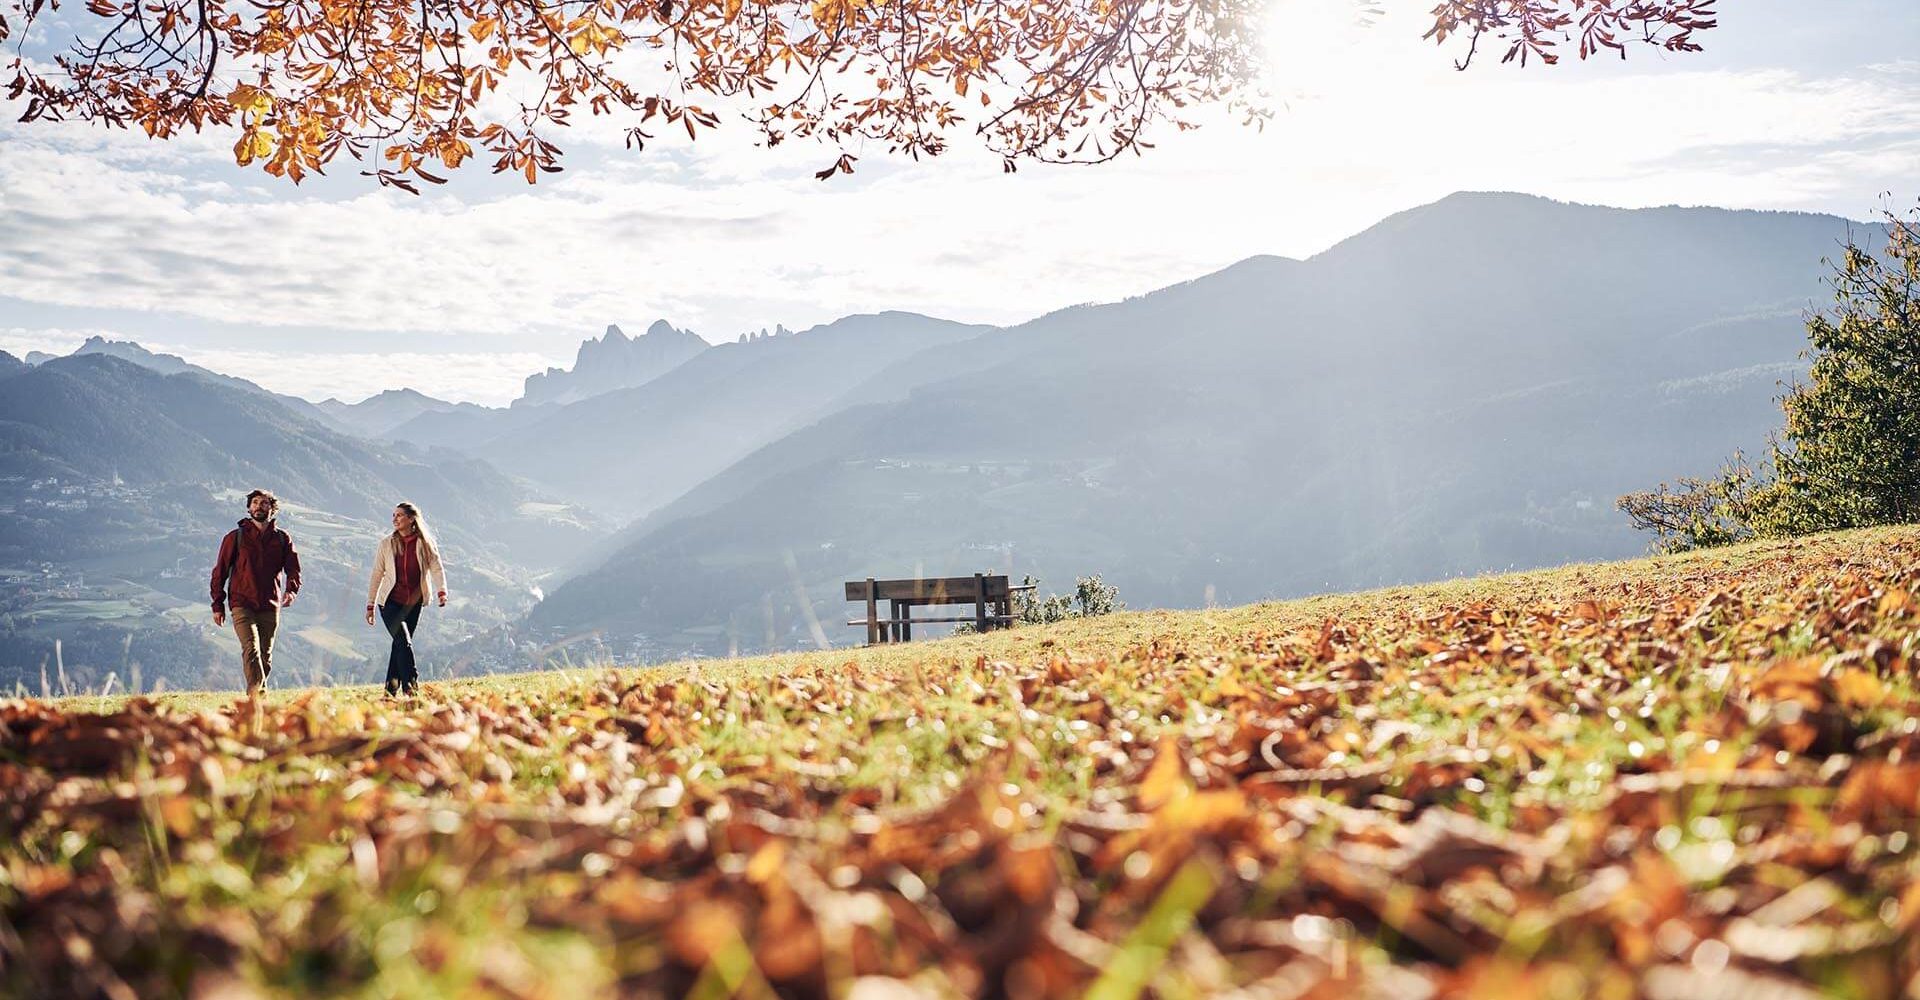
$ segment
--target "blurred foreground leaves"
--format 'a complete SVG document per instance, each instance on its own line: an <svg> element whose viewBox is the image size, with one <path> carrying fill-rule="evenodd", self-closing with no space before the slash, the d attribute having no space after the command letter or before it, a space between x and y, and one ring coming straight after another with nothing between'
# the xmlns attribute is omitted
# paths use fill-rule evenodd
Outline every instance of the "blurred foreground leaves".
<svg viewBox="0 0 1920 1000"><path fill-rule="evenodd" d="M1065 639L927 644L879 667L836 658L771 676L608 671L556 685L448 686L399 706L337 691L195 713L136 699L102 715L35 701L0 702L0 988L15 994L119 997L288 995L699 996L1883 996L1920 995L1920 703L1913 678L1920 634L1920 531L1901 529L1769 544L1738 560L1675 560L1580 568L1471 588L1355 597L1341 614L1303 623L1296 604L1252 610L1225 634L1198 614L1103 618L1142 637L1121 650L1078 654Z"/></svg>

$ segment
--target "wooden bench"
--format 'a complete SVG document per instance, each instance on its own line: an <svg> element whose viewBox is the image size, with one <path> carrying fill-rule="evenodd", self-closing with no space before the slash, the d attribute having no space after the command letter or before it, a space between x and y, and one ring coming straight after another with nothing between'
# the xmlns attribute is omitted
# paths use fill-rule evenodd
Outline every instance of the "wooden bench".
<svg viewBox="0 0 1920 1000"><path fill-rule="evenodd" d="M1033 587L1010 585L1008 576L977 573L967 577L850 581L845 584L845 599L850 602L865 602L866 618L847 621L847 626L864 625L868 628L868 645L910 641L912 624L971 623L979 633L1013 625L1012 594ZM939 605L973 605L973 614L964 616L912 618L912 608ZM879 617L879 601L889 601L888 617Z"/></svg>

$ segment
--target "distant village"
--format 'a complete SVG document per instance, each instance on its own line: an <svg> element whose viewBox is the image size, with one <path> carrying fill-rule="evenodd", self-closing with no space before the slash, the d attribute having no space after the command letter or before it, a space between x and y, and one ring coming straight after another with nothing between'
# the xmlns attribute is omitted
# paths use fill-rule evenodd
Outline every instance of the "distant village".
<svg viewBox="0 0 1920 1000"><path fill-rule="evenodd" d="M0 515L24 514L34 510L63 511L85 511L95 504L106 502L146 501L153 498L152 490L127 486L116 473L111 480L70 482L51 477L35 479L23 476L0 476Z"/></svg>

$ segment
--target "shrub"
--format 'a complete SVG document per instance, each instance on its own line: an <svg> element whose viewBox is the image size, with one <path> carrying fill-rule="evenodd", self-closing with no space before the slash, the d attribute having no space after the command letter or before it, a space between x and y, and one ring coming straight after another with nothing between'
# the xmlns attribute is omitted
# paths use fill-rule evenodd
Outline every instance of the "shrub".
<svg viewBox="0 0 1920 1000"><path fill-rule="evenodd" d="M1760 479L1741 453L1736 452L1716 477L1709 479L1683 477L1674 488L1663 482L1657 489L1627 494L1618 498L1615 506L1629 516L1637 529L1655 533L1654 552L1670 553L1734 543L1753 537L1754 492L1760 487Z"/></svg>
<svg viewBox="0 0 1920 1000"><path fill-rule="evenodd" d="M1016 591L1011 602L1015 625L1045 624L1076 618L1104 615L1124 609L1125 605L1118 597L1118 588L1104 583L1098 573L1091 576L1077 578L1074 592L1065 595L1051 594L1044 598L1038 596L1039 579L1031 575L1024 576L1020 585L1034 589ZM971 623L961 623L955 627L954 634L966 634L975 631Z"/></svg>

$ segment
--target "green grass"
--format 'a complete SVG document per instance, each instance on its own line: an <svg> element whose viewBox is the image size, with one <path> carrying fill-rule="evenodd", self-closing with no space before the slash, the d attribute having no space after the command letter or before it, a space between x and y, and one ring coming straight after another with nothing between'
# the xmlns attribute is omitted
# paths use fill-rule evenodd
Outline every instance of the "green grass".
<svg viewBox="0 0 1920 1000"><path fill-rule="evenodd" d="M1455 579L1441 582L1196 611L1128 611L1093 619L906 644L715 659L692 659L653 665L632 672L649 677L672 677L691 671L724 678L768 675L851 664L868 670L889 670L908 665L979 658L1008 659L1059 649L1081 656L1113 656L1160 641L1205 643L1231 640L1248 631L1307 627L1328 618L1364 615L1387 606L1449 606L1484 601L1570 600L1583 595L1604 595L1614 588L1698 573L1736 573L1821 541L1816 539L1759 542L1725 548L1611 563L1574 564L1553 569ZM439 683L435 688L456 695L471 692L543 694L576 687L619 665L601 662L566 669L479 677ZM155 696L160 703L182 708L211 709L231 703L236 693L177 691ZM1838 536L1871 547L1882 541L1911 538L1915 529L1867 529ZM124 705L127 697L83 698L61 701L62 706L102 712ZM343 695L379 697L379 684L326 689ZM269 703L284 702L308 693L304 688L270 691Z"/></svg>

